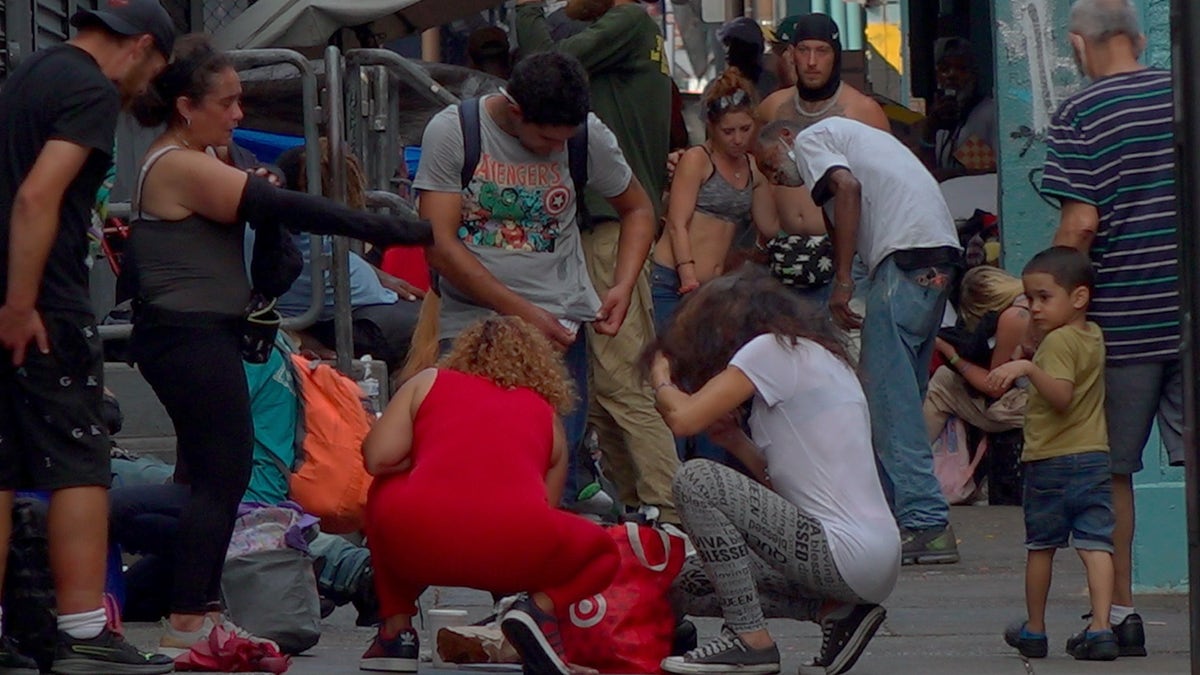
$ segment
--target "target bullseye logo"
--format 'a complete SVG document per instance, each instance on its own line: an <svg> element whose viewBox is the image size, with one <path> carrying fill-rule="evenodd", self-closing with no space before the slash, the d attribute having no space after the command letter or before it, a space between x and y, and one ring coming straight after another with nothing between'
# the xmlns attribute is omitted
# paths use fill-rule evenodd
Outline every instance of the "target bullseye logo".
<svg viewBox="0 0 1200 675"><path fill-rule="evenodd" d="M572 624L581 628L590 628L600 623L606 615L607 603L603 595L595 595L589 598L584 599L570 606L569 615Z"/></svg>

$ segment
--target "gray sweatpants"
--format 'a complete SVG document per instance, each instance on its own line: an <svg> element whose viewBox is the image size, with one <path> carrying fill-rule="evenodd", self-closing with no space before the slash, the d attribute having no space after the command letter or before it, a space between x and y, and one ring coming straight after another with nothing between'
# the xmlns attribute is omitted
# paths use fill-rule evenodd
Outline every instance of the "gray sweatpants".
<svg viewBox="0 0 1200 675"><path fill-rule="evenodd" d="M692 460L682 465L672 484L678 512L697 552L686 561L670 592L677 613L694 616L723 616L729 629L742 633L766 628L764 616L814 621L822 604L830 600L842 603L865 603L846 583L835 565L822 524L776 493L729 467L707 460Z"/></svg>

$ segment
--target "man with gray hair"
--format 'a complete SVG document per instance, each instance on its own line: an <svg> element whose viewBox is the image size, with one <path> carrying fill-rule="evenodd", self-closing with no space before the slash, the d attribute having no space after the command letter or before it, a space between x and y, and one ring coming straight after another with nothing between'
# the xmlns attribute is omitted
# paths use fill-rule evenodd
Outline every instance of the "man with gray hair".
<svg viewBox="0 0 1200 675"><path fill-rule="evenodd" d="M1115 583L1110 619L1123 656L1146 656L1142 618L1134 612L1131 581L1134 508L1132 474L1142 469L1142 454L1154 419L1173 466L1183 464L1179 309L1172 83L1170 72L1143 66L1138 60L1146 43L1130 0L1076 0L1070 11L1069 38L1079 70L1093 83L1064 102L1051 120L1042 194L1062 200L1062 212L1053 244L1070 246L1091 255L1098 272L1089 317L1102 327L1106 343L1106 419L1111 453Z"/></svg>
<svg viewBox="0 0 1200 675"><path fill-rule="evenodd" d="M847 117L834 116L806 128L791 120L774 121L761 130L755 154L760 168L769 182L787 187L809 186L814 203L824 208L823 218L832 239L834 277L828 306L833 319L844 328L862 328L862 345L859 367L869 407L872 436L882 482L901 532L902 564L938 564L959 562L956 538L949 522L949 508L934 471L932 453L921 415L934 343L950 288L962 256L954 222L936 181L913 154L889 133ZM855 285L850 272L856 253L868 269L865 318L855 313L849 304Z"/></svg>

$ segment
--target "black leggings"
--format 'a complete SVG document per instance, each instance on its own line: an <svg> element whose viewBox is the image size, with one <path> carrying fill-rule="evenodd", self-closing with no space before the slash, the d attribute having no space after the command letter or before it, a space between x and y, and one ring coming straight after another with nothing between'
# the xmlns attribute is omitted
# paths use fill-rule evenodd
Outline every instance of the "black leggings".
<svg viewBox="0 0 1200 675"><path fill-rule="evenodd" d="M141 323L136 326L130 347L141 371L172 419L177 438L176 481L190 484L190 496L181 513L172 574L171 612L197 614L220 609L220 579L240 500L249 482L253 444L253 433L247 384L239 345L240 323L226 322L213 325L181 327Z"/></svg>

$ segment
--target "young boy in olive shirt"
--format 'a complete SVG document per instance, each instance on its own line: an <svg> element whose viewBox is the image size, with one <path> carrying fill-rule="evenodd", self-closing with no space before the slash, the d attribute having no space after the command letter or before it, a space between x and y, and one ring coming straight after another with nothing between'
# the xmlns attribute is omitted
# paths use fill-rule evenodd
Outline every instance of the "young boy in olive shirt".
<svg viewBox="0 0 1200 675"><path fill-rule="evenodd" d="M1031 309L1033 329L1043 336L1033 360L1016 360L1000 366L989 374L989 382L1007 387L1020 378L1027 378L1031 388L1025 421L1023 455L1025 482L1023 503L1025 516L1027 559L1025 587L1028 619L1008 626L1003 637L1025 657L1046 657L1048 644L1045 627L1045 612L1055 551L1073 543L1086 568L1092 611L1091 624L1067 641L1066 651L1079 660L1112 660L1118 656L1118 644L1109 622L1114 573L1112 557L1114 516L1111 501L1111 478L1104 408L1105 388L1103 373L1105 350L1100 327L1085 318L1094 284L1094 271L1089 257L1070 247L1052 247L1036 255L1025 267L1022 278Z"/></svg>

